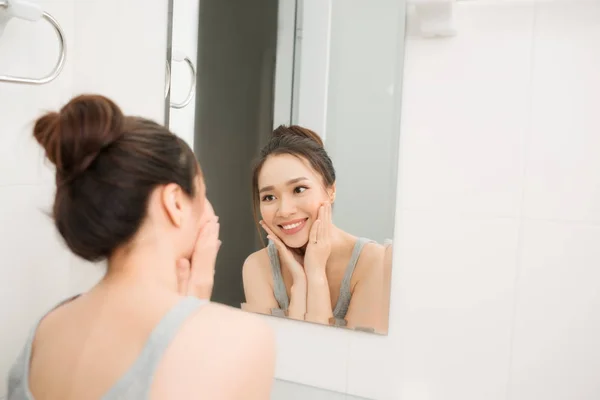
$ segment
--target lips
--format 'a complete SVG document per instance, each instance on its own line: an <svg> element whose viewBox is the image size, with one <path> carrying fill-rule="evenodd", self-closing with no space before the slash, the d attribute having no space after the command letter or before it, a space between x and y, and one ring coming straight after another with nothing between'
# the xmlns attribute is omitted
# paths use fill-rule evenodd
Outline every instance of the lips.
<svg viewBox="0 0 600 400"><path fill-rule="evenodd" d="M282 232L288 235L292 235L302 230L306 224L307 219L309 218L303 218L285 222L284 224L279 224L278 226Z"/></svg>

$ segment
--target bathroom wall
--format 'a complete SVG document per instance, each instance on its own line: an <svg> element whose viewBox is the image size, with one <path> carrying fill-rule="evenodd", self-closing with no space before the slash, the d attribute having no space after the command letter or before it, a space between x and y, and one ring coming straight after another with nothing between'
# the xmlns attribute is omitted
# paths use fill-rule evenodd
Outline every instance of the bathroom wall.
<svg viewBox="0 0 600 400"><path fill-rule="evenodd" d="M404 70L398 205L396 210L395 261L389 337L382 337L269 318L279 333L278 377L380 399L435 400L530 400L597 399L599 395L600 281L600 200L600 135L600 117L594 108L600 101L600 6L598 1L473 1L457 3L455 10L457 37L446 39L407 38ZM35 317L68 293L76 292L96 279L95 269L71 257L63 248L43 210L47 210L52 193L52 179L30 134L31 122L41 111L55 108L79 91L94 90L111 95L127 110L162 120L166 3L103 1L39 0L63 24L72 51L62 76L48 86L32 87L0 83L0 298L5 304L0 310L0 376L4 376ZM53 53L53 37L41 26L11 24L0 39L0 70L4 73L43 73ZM6 381L0 378L0 397Z"/></svg>
<svg viewBox="0 0 600 400"><path fill-rule="evenodd" d="M600 116L596 111L600 96L600 2L596 1L480 1L456 3L457 37L450 39L411 39L407 41L400 152L399 263L395 272L393 315L400 326L398 360L401 370L394 392L408 399L433 399L588 400L599 398L600 320L600 227Z"/></svg>
<svg viewBox="0 0 600 400"><path fill-rule="evenodd" d="M94 92L111 96L126 112L147 116L162 122L164 115L163 106L166 46L167 1L151 2L136 0L116 1L37 0L38 4L58 20L66 34L68 55L64 70L56 80L44 86L30 86L0 83L0 256L0 301L4 304L0 308L0 399L6 390L6 374L22 345L31 325L38 316L65 296L82 291L96 281L102 272L102 265L93 266L73 257L63 246L48 215L54 191L54 182L50 164L43 160L41 149L34 141L31 132L33 122L40 113L58 108L74 95L85 92ZM49 72L58 56L57 41L50 25L43 22L34 23L12 20L0 38L0 74L43 75Z"/></svg>
<svg viewBox="0 0 600 400"><path fill-rule="evenodd" d="M279 332L280 354L277 374L281 378L379 399L436 400L528 400L599 399L600 349L600 268L600 190L600 115L595 110L600 98L600 1L494 1L476 0L455 3L456 37L440 39L424 39L410 35L406 41L403 86L399 182L390 328L389 337L356 334L272 319Z"/></svg>

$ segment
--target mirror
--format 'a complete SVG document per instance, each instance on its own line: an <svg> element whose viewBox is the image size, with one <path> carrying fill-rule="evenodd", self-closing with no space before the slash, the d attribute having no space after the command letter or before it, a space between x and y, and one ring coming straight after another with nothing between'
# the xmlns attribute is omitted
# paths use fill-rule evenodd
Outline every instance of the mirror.
<svg viewBox="0 0 600 400"><path fill-rule="evenodd" d="M166 102L168 126L191 145L201 163L207 187L207 195L220 218L222 245L217 262L212 300L251 312L387 335L398 158L398 95L400 90L396 50L374 45L365 39L363 26L370 26L365 7L354 2L313 0L195 1L173 0L172 15L170 86ZM375 32L369 32L369 41L378 35L382 41L391 33L401 35L395 15ZM195 82L189 64L196 69L195 94L185 107L173 108L172 103L185 100L189 84ZM191 60L185 68L184 56Z"/></svg>
<svg viewBox="0 0 600 400"><path fill-rule="evenodd" d="M373 400L363 397L355 396L348 394L324 389L279 379L275 379L273 385L270 400L302 400L306 399L319 400Z"/></svg>

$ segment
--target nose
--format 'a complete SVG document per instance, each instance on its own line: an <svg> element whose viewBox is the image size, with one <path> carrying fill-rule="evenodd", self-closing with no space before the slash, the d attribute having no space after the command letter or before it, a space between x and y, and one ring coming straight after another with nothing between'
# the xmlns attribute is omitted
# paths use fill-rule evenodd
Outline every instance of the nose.
<svg viewBox="0 0 600 400"><path fill-rule="evenodd" d="M278 205L277 216L281 218L286 218L292 215L296 212L296 207L295 202L291 199L284 197L282 197Z"/></svg>

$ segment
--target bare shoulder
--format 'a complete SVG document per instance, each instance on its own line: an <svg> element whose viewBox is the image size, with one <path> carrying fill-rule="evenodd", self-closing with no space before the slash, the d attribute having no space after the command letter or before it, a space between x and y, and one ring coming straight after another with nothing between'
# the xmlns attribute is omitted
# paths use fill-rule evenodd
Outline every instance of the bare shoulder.
<svg viewBox="0 0 600 400"><path fill-rule="evenodd" d="M385 246L375 242L371 242L364 245L357 264L358 266L365 265L372 266L368 268L381 267L385 256Z"/></svg>
<svg viewBox="0 0 600 400"><path fill-rule="evenodd" d="M244 262L242 271L244 279L245 280L250 277L254 277L259 276L264 278L267 277L271 278L270 267L270 261L267 248L264 248L249 255Z"/></svg>
<svg viewBox="0 0 600 400"><path fill-rule="evenodd" d="M222 344L228 346L234 345L243 347L248 344L255 346L261 346L270 347L274 345L274 334L272 328L261 318L250 313L244 312L238 309L223 305L214 303L210 303L202 307L198 313L191 318L187 332L182 332L183 336L183 340L188 339L198 343L198 335L201 335L207 339L216 339L210 346ZM226 343L228 341L236 343ZM219 349L225 351L228 349ZM251 353L245 353L251 356ZM238 356L243 355L238 353Z"/></svg>
<svg viewBox="0 0 600 400"><path fill-rule="evenodd" d="M165 356L157 373L161 378L155 389L158 398L163 398L162 393L168 398L190 398L190 392L210 399L213 394L224 399L233 399L243 397L245 393L258 393L251 399L267 398L273 380L275 360L275 337L272 328L258 316L219 304L210 303L204 306L184 324Z"/></svg>
<svg viewBox="0 0 600 400"><path fill-rule="evenodd" d="M375 242L370 242L365 244L360 254L356 267L355 274L358 280L370 275L375 274L382 273L384 269L385 250L384 246Z"/></svg>
<svg viewBox="0 0 600 400"><path fill-rule="evenodd" d="M255 271L259 269L266 269L270 265L270 261L267 248L266 247L257 251L256 251L248 256L244 262L244 269L249 269Z"/></svg>

